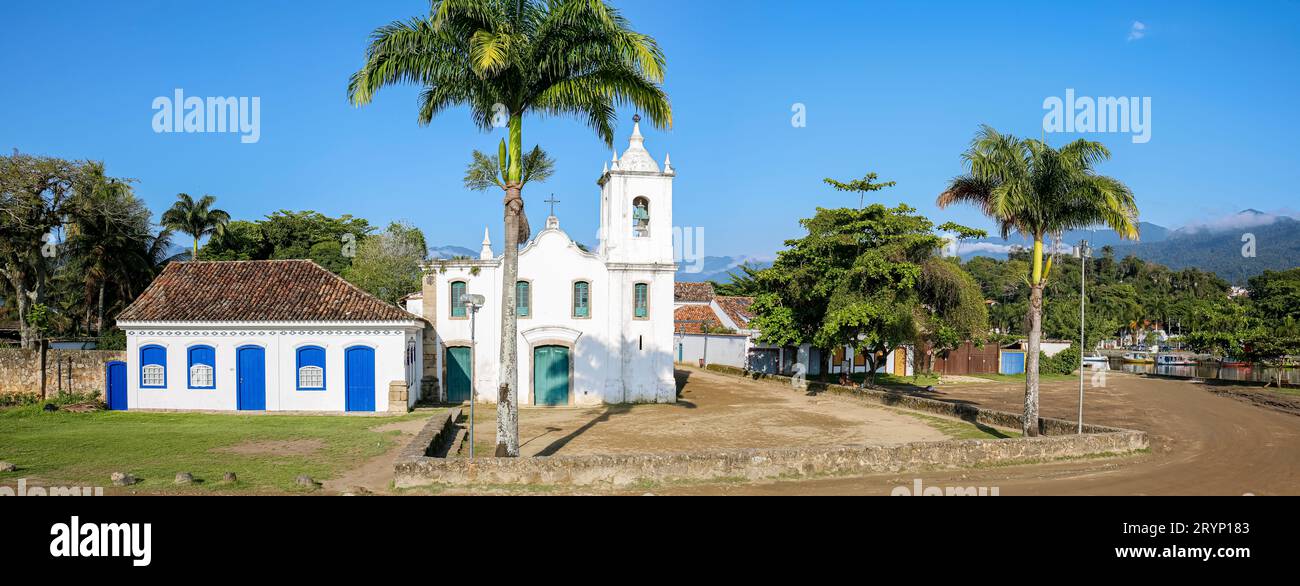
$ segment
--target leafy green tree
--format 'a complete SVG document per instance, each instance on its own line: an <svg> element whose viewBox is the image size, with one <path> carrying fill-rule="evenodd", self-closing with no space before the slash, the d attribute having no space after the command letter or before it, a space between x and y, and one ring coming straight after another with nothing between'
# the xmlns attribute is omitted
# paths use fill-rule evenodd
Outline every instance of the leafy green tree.
<svg viewBox="0 0 1300 586"><path fill-rule="evenodd" d="M4 281L6 297L11 296L19 323L22 348L33 349L40 335L28 317L34 306L45 304L58 246L55 233L66 217L83 169L84 162L20 154L17 150L10 156L0 157L0 275Z"/></svg>
<svg viewBox="0 0 1300 586"><path fill-rule="evenodd" d="M957 203L972 203L999 224L1004 238L1015 230L1033 241L1031 254L1029 327L1026 372L1026 392L1023 432L1030 437L1038 434L1039 359L1041 352L1043 289L1051 270L1052 258L1044 259L1044 245L1048 238L1058 239L1064 231L1104 224L1124 238L1138 238L1138 211L1131 191L1121 181L1095 173L1096 164L1109 158L1110 152L1099 143L1079 139L1057 150L1042 141L1001 134L985 125L974 139L964 158L969 172L952 180L936 202L942 208Z"/></svg>
<svg viewBox="0 0 1300 586"><path fill-rule="evenodd" d="M497 155L505 164L505 235L502 283L501 372L497 422L497 456L517 457L519 453L518 429L515 282L517 278L519 245L530 237L522 195L524 160L522 129L525 115L578 117L608 145L612 147L616 105L633 105L660 127L670 126L672 114L668 99L661 87L666 60L653 38L634 31L625 17L601 0L432 0L429 16L383 26L373 32L363 67L352 76L348 90L353 105L368 105L382 87L411 83L422 86L418 120L424 126L445 109L460 105L467 106L475 123L485 132L505 124L508 136Z"/></svg>
<svg viewBox="0 0 1300 586"><path fill-rule="evenodd" d="M427 257L427 246L422 231L408 223L393 222L382 232L369 238L359 247L351 265L344 273L345 278L359 287L387 302L397 304L402 297L421 288L421 264Z"/></svg>
<svg viewBox="0 0 1300 586"><path fill-rule="evenodd" d="M190 235L193 239L194 244L191 255L192 260L199 260L200 240L206 236L221 236L230 220L228 212L212 207L217 199L211 195L205 195L196 200L186 193L180 193L172 207L162 214L161 223L170 230Z"/></svg>
<svg viewBox="0 0 1300 586"><path fill-rule="evenodd" d="M819 348L851 347L865 355L872 375L895 348L924 339L946 343L950 339L982 336L988 327L978 286L953 263L937 257L945 239L933 233L933 224L906 204L890 209L878 203L861 208L817 209L815 216L801 221L808 235L785 243L787 248L779 253L773 267L756 275L762 292L755 299L753 324L766 344L791 345L810 343Z"/></svg>

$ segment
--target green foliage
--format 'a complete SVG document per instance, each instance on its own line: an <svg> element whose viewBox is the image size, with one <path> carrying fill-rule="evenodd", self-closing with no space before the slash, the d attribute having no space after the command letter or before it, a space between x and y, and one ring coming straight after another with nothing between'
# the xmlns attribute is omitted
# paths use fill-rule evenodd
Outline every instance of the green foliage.
<svg viewBox="0 0 1300 586"><path fill-rule="evenodd" d="M231 219L227 212L212 207L216 199L213 195L205 195L196 200L186 193L180 193L172 207L162 214L161 224L170 230L190 235L193 239L194 245L191 251L191 259L199 260L200 241L205 236L220 236Z"/></svg>
<svg viewBox="0 0 1300 586"><path fill-rule="evenodd" d="M346 214L337 218L326 216L318 212L280 210L258 221L232 221L227 225L223 234L213 238L204 251L205 259L225 260L309 259L336 274L342 274L352 265L354 257L374 229L366 220Z"/></svg>
<svg viewBox="0 0 1300 586"><path fill-rule="evenodd" d="M1056 355L1049 357L1043 352L1040 356L1040 372L1045 373L1067 375L1077 371L1080 365L1080 353L1078 343L1076 342L1066 349L1059 352Z"/></svg>
<svg viewBox="0 0 1300 586"><path fill-rule="evenodd" d="M104 332L100 335L96 346L98 350L105 350L122 351L126 350L126 336L124 331L115 327Z"/></svg>
<svg viewBox="0 0 1300 586"><path fill-rule="evenodd" d="M863 208L817 209L815 216L801 221L808 235L788 241L771 268L761 271L748 270L735 291L757 293L753 307L756 316L753 322L765 343L784 345L810 343L819 348L853 347L866 353L872 369L897 346L910 343L953 344L962 339L981 338L987 330L987 315L978 286L957 264L937 257L944 239L934 233L934 224L906 204L891 208L873 203ZM870 173L864 181L876 180Z"/></svg>
<svg viewBox="0 0 1300 586"><path fill-rule="evenodd" d="M344 274L345 278L359 287L387 302L397 304L401 298L410 293L421 290L421 264L427 257L427 247L422 231L406 223L394 222L383 232L367 239L358 249L356 257Z"/></svg>
<svg viewBox="0 0 1300 586"><path fill-rule="evenodd" d="M1259 318L1269 320L1300 319L1300 267L1280 272L1268 271L1249 280L1247 289L1256 314Z"/></svg>
<svg viewBox="0 0 1300 586"><path fill-rule="evenodd" d="M506 186L506 179L508 155L488 155L478 150L474 150L463 180L465 187L474 191L485 191L494 186L504 190ZM544 182L554 174L555 162L538 145L523 158L523 171L521 188L531 182ZM500 151L504 153L504 140Z"/></svg>

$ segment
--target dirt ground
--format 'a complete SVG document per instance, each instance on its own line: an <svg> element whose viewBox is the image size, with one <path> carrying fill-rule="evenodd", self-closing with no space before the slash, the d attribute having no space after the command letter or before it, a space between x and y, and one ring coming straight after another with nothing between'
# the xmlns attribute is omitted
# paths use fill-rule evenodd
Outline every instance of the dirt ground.
<svg viewBox="0 0 1300 586"><path fill-rule="evenodd" d="M532 456L668 452L717 449L803 445L885 445L946 439L950 437L923 419L890 409L827 397L811 397L794 390L699 370L678 370L679 399L674 405L607 405L594 408L522 409L520 415L521 455ZM476 449L479 456L493 453L495 440L495 405L478 405L476 415Z"/></svg>
<svg viewBox="0 0 1300 586"><path fill-rule="evenodd" d="M669 487L654 491L662 494L887 495L897 486L911 487L918 477L926 487L999 487L1001 495L1244 495L1300 495L1300 417L1215 393L1216 389L1185 381L1154 379L1112 372L1103 389L1088 389L1085 405L1085 421L1148 431L1151 442L1150 453L1133 457L1071 461L1036 465L971 470L745 484ZM1023 384L947 385L929 395L933 398L1012 412L1020 411L1023 399ZM1058 381L1043 386L1041 406L1043 416L1071 420L1077 416L1078 384Z"/></svg>

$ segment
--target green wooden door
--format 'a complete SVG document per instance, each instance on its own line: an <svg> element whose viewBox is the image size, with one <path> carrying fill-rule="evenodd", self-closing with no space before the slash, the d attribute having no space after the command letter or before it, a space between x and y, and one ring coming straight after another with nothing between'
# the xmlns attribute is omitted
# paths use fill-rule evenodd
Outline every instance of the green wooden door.
<svg viewBox="0 0 1300 586"><path fill-rule="evenodd" d="M447 367L447 391L449 403L460 403L470 400L471 394L472 365L470 347L453 347L448 349L446 353Z"/></svg>
<svg viewBox="0 0 1300 586"><path fill-rule="evenodd" d="M534 349L534 394L535 404L539 406L560 406L569 404L569 349L561 346L541 346Z"/></svg>

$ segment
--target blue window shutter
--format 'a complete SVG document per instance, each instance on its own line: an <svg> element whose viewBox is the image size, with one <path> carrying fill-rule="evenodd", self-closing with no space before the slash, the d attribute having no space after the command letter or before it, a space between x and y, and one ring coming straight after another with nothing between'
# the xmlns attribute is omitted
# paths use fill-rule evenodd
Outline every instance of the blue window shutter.
<svg viewBox="0 0 1300 586"><path fill-rule="evenodd" d="M324 390L326 386L326 354L323 348L316 346L303 346L296 351L295 383L297 390ZM302 375L304 367L315 367L320 369L320 384L303 385L303 379Z"/></svg>
<svg viewBox="0 0 1300 586"><path fill-rule="evenodd" d="M166 350L163 346L151 345L140 348L140 386L143 388L166 388ZM146 367L157 365L162 367L162 380L161 384L145 384L145 371Z"/></svg>
<svg viewBox="0 0 1300 586"><path fill-rule="evenodd" d="M215 364L215 352L213 348L209 346L193 346L188 349L187 354L188 354L186 375L187 385L190 388L199 388L208 389L215 388L216 379ZM195 386L191 384L190 370L197 364L201 364L209 367L213 370L212 377L212 384L203 386Z"/></svg>

